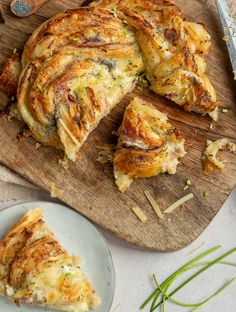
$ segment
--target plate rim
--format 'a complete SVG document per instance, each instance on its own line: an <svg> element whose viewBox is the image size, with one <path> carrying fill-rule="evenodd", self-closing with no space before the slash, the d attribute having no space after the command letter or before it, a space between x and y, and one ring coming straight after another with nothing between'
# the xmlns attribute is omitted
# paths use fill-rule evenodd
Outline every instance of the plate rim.
<svg viewBox="0 0 236 312"><path fill-rule="evenodd" d="M109 310L106 312L110 312L113 304L114 302L116 283L116 272L112 255L110 248L107 241L106 240L104 235L98 230L97 225L96 225L90 220L80 213L69 206L67 206L63 203L50 201L40 200L38 201L30 201L19 203L20 204L11 205L0 210L0 214L5 211L9 209L12 209L18 206L31 205L32 203L32 205L40 203L47 204L59 205L65 208L70 210L72 212L79 215L79 217L85 220L96 232L103 242L107 249L110 258L112 270L112 275L114 279L114 286L112 287L111 300L110 304L108 308ZM88 312L92 311L91 308ZM48 311L51 312L50 308ZM93 311L96 312L96 310Z"/></svg>

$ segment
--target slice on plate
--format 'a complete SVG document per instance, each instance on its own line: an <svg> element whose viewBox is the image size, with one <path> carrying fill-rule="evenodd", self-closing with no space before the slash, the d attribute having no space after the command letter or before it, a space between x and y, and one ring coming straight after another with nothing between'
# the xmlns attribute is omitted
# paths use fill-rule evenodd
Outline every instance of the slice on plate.
<svg viewBox="0 0 236 312"><path fill-rule="evenodd" d="M8 297L18 305L22 303L31 304L62 311L79 312L87 311L91 308L95 308L99 305L101 300L96 294L91 285L79 267L81 261L79 257L71 256L67 253L56 239L53 234L47 227L42 219L43 209L33 209L21 218L9 231L0 243L0 295Z"/></svg>
<svg viewBox="0 0 236 312"><path fill-rule="evenodd" d="M122 123L118 131L119 140L118 143L118 148L114 156L114 174L117 186L122 193L127 189L134 179L141 178L146 178L158 175L160 173L164 173L175 174L179 162L177 158L185 156L184 141L179 135L179 131L170 124L166 115L147 103L139 99L135 98L126 108Z"/></svg>

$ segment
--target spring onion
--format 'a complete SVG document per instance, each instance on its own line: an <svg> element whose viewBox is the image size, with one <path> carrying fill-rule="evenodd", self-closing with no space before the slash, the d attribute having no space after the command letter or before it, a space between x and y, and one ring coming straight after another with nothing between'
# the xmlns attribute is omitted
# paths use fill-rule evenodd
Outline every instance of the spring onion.
<svg viewBox="0 0 236 312"><path fill-rule="evenodd" d="M186 269L197 262L198 261L220 248L222 246L217 246L205 251L191 260L181 267L166 279L161 285L162 288L166 287L175 277L180 275L186 271ZM150 303L152 299L156 297L160 292L157 288L145 301L141 306L140 308L143 309Z"/></svg>
<svg viewBox="0 0 236 312"><path fill-rule="evenodd" d="M169 300L178 305L186 307L193 307L192 312L194 312L201 307L206 304L213 299L229 286L236 280L235 278L233 278L217 291L212 295L208 298L198 303L185 303L175 300L172 296L181 289L198 276L205 271L211 267L216 264L224 264L229 265L236 266L236 264L231 262L224 261L224 258L236 252L236 248L232 249L221 256L217 258L212 261L198 262L201 259L213 252L217 250L221 246L216 246L216 247L209 249L193 259L176 271L161 284L159 286L155 275L152 276L157 287L156 289L143 304L140 309L142 309L148 305L153 298L153 301L150 310L152 312L158 308L161 304L162 311L166 310L164 306L166 301ZM169 294L167 293L169 288L176 279L184 273L189 270L199 267L200 266L204 267L196 272L175 289ZM157 303L160 296L163 298Z"/></svg>

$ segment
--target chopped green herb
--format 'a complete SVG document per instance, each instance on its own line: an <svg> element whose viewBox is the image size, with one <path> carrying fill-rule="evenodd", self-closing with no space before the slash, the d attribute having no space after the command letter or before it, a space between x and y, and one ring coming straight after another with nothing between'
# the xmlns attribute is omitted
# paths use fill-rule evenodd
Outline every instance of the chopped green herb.
<svg viewBox="0 0 236 312"><path fill-rule="evenodd" d="M9 260L9 257L7 256L4 257L4 261L5 265Z"/></svg>
<svg viewBox="0 0 236 312"><path fill-rule="evenodd" d="M17 48L14 48L13 53L14 56L17 52Z"/></svg>
<svg viewBox="0 0 236 312"><path fill-rule="evenodd" d="M149 83L146 77L145 73L142 73L142 74L138 76L138 81L145 85L148 85Z"/></svg>
<svg viewBox="0 0 236 312"><path fill-rule="evenodd" d="M188 179L185 181L185 185L190 186L191 185L191 181L192 180Z"/></svg>
<svg viewBox="0 0 236 312"><path fill-rule="evenodd" d="M207 191L203 192L203 196L205 197L209 197L207 196L209 195Z"/></svg>
<svg viewBox="0 0 236 312"><path fill-rule="evenodd" d="M228 113L228 109L224 108L222 109L222 113Z"/></svg>
<svg viewBox="0 0 236 312"><path fill-rule="evenodd" d="M190 185L191 187L191 181L192 180L189 179L185 180L185 185L184 190L188 189L189 187Z"/></svg>
<svg viewBox="0 0 236 312"><path fill-rule="evenodd" d="M98 78L104 77L103 76L103 71L102 70L98 72L96 76Z"/></svg>
<svg viewBox="0 0 236 312"><path fill-rule="evenodd" d="M54 51L50 51L49 54L51 57L54 53Z"/></svg>
<svg viewBox="0 0 236 312"><path fill-rule="evenodd" d="M70 272L66 272L65 275L65 277L68 277L72 275L72 273Z"/></svg>
<svg viewBox="0 0 236 312"><path fill-rule="evenodd" d="M112 7L111 10L113 13L116 18L117 16L117 9L114 7Z"/></svg>
<svg viewBox="0 0 236 312"><path fill-rule="evenodd" d="M78 41L78 38L74 36L70 36L68 39L71 41L76 42L74 41Z"/></svg>

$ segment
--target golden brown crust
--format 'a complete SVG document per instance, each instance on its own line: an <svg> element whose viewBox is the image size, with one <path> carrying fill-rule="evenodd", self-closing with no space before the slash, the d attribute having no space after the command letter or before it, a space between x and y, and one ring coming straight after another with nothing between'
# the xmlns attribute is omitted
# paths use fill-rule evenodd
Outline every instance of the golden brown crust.
<svg viewBox="0 0 236 312"><path fill-rule="evenodd" d="M224 149L226 149L232 153L235 153L236 149L236 145L235 144L230 142L227 138L223 138L212 142L212 141L207 140L207 146L204 151L202 159L203 163L204 172L207 173L217 173L221 171L225 168L225 163L219 159L218 158L218 152Z"/></svg>
<svg viewBox="0 0 236 312"><path fill-rule="evenodd" d="M52 257L56 257L60 255L65 254L65 252L61 247L59 243L52 237L46 237L48 236L42 238L35 241L24 248L18 253L16 258L11 266L11 272L9 278L9 284L15 289L19 289L24 284L27 277L28 272L35 271L39 270L40 266L45 262L49 263Z"/></svg>
<svg viewBox="0 0 236 312"><path fill-rule="evenodd" d="M222 171L222 169L217 166L217 165L212 162L212 160L207 157L205 159L204 157L203 163L204 169L204 173L217 173Z"/></svg>
<svg viewBox="0 0 236 312"><path fill-rule="evenodd" d="M61 246L54 236L48 229L42 219L43 209L33 209L20 219L17 223L7 234L0 243L0 295L4 295L9 297L19 305L22 303L29 303L63 311L70 311L74 312L87 311L91 308L94 308L101 302L87 279L83 274L79 267L79 258L74 256L70 256Z"/></svg>
<svg viewBox="0 0 236 312"><path fill-rule="evenodd" d="M8 274L9 269L12 264L14 260L16 255L33 235L35 232L40 231L41 228L45 226L43 220L41 220L42 210L38 210L30 215L26 215L21 218L9 231L0 243L0 273L1 271L0 278L0 294L5 294L5 286L7 282Z"/></svg>
<svg viewBox="0 0 236 312"><path fill-rule="evenodd" d="M15 96L17 92L17 88L20 75L21 71L21 58L19 54L14 54L7 58L3 64L3 67L2 72L0 76L0 89L9 96Z"/></svg>
<svg viewBox="0 0 236 312"><path fill-rule="evenodd" d="M118 148L114 155L114 174L118 187L121 192L125 191L127 187L131 184L132 179L151 177L166 172L173 174L176 172L176 168L178 164L178 158L185 156L184 145L184 141L180 136L179 131L170 124L166 115L160 112L152 106L145 102L135 98L126 108L122 123L118 131L119 139L118 144Z"/></svg>
<svg viewBox="0 0 236 312"><path fill-rule="evenodd" d="M166 151L160 149L150 150L146 151L141 149L127 148L121 148L115 153L114 157L115 167L115 171L124 173L135 179L136 178L145 178L157 175L161 172L162 165L166 158Z"/></svg>
<svg viewBox="0 0 236 312"><path fill-rule="evenodd" d="M23 63L25 67L22 74L18 90L18 107L24 119L36 139L45 144L64 148L68 158L75 160L79 149L90 133L98 124L102 117L108 114L124 95L133 88L135 78L143 68L142 58L133 33L128 25L114 15L111 11L94 8L82 8L62 13L43 24L35 31L27 43L23 53Z"/></svg>
<svg viewBox="0 0 236 312"><path fill-rule="evenodd" d="M103 1L96 1L90 5L95 5L116 10L117 14L135 28L136 38L141 48L144 57L147 77L151 84L151 89L155 92L170 99L179 105L183 106L186 111L194 111L201 114L209 114L213 119L217 119L218 113L218 103L216 93L205 72L206 68L204 57L209 51L211 43L210 36L203 25L186 21L183 19L180 8L175 5L174 1L168 0L121 0L117 1L105 0Z"/></svg>
<svg viewBox="0 0 236 312"><path fill-rule="evenodd" d="M119 140L122 144L126 144L130 141L135 142L142 142L142 145L146 146L150 149L155 149L161 147L165 143L164 138L156 135L153 132L152 124L156 122L155 116L146 114L142 114L142 111L138 114L135 106L130 105L126 108L122 124L119 130L118 129ZM145 122L143 121L145 117Z"/></svg>

